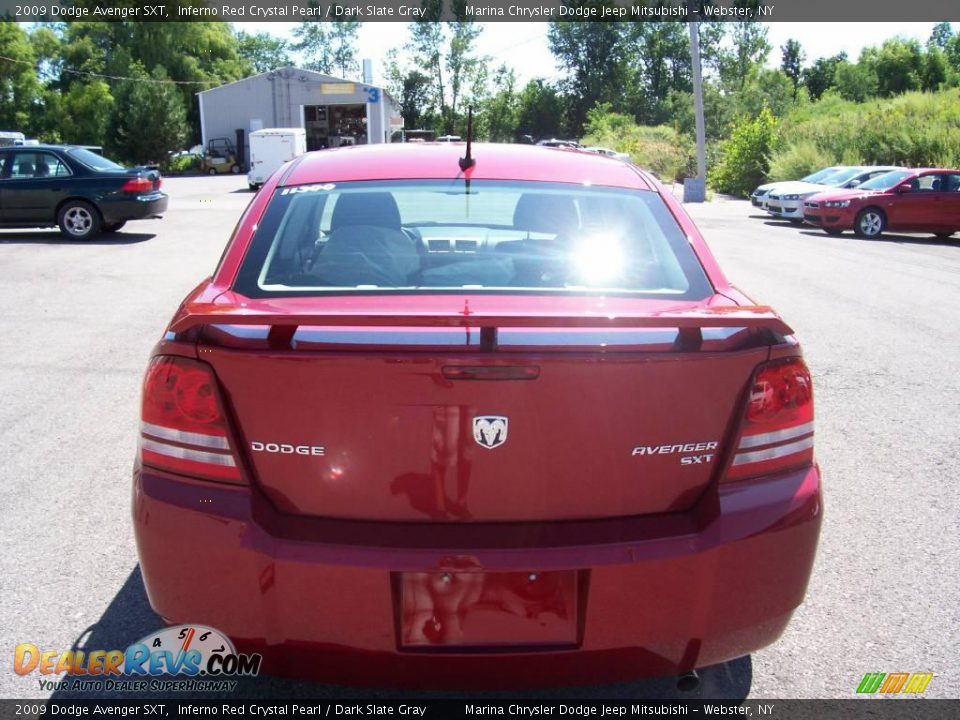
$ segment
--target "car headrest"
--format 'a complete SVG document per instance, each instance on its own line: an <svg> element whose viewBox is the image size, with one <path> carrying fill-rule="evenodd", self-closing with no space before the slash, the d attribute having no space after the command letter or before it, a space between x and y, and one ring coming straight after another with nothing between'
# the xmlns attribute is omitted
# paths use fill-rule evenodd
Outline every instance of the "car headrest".
<svg viewBox="0 0 960 720"><path fill-rule="evenodd" d="M376 192L372 193L344 193L339 196L334 207L331 219L331 232L340 228L361 225L394 228L399 229L401 225L400 213L393 195L388 192Z"/></svg>
<svg viewBox="0 0 960 720"><path fill-rule="evenodd" d="M35 168L32 162L26 161L21 161L18 166L18 174L22 176L25 175L34 175L35 171Z"/></svg>
<svg viewBox="0 0 960 720"><path fill-rule="evenodd" d="M559 234L578 229L579 223L579 215L572 197L549 194L525 194L520 197L514 211L513 222L515 229L533 232Z"/></svg>

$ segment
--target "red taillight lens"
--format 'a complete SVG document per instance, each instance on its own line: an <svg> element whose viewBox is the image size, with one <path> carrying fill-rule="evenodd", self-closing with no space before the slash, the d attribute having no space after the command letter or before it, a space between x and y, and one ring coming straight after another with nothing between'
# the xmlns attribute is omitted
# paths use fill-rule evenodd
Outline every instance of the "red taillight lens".
<svg viewBox="0 0 960 720"><path fill-rule="evenodd" d="M122 186L122 192L127 193L140 193L149 192L154 189L154 185L153 181L145 177L137 177L129 180Z"/></svg>
<svg viewBox="0 0 960 720"><path fill-rule="evenodd" d="M731 465L726 474L726 480L734 480L779 472L811 464L813 460L813 441L814 421L812 384L809 371L801 358L787 358L766 364L756 371L752 382L740 436Z"/></svg>
<svg viewBox="0 0 960 720"><path fill-rule="evenodd" d="M207 365L187 358L171 357L157 357L150 363L144 383L141 419L140 450L144 464L184 474L231 482L242 482L241 476L230 445L228 424L219 398L214 375Z"/></svg>

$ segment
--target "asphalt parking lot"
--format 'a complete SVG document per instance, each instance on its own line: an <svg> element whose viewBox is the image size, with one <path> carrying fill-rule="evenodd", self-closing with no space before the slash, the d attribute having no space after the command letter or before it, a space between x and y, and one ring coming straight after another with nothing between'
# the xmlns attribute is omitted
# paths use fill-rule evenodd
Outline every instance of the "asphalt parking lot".
<svg viewBox="0 0 960 720"><path fill-rule="evenodd" d="M944 243L927 236L887 236L879 242L832 236L768 219L746 202L718 200L689 208L731 280L754 297L777 308L799 334L816 383L818 456L824 472L826 515L818 558L807 599L780 642L749 657L704 671L700 696L738 698L851 697L865 672L934 672L926 696L960 698L960 532L960 451L958 447L960 328L960 237ZM182 297L214 267L230 232L249 199L244 177L167 178L163 187L172 197L166 218L128 224L125 232L84 244L64 242L55 231L0 231L0 539L0 659L0 698L40 698L51 694L39 689L37 675L19 677L10 668L14 645L28 641L44 648L123 648L162 624L149 609L139 576L129 514L130 471L136 446L140 384L148 355ZM250 697L389 697L401 693L328 687L264 677L241 683L240 691ZM672 678L637 683L528 693L530 697L676 697Z"/></svg>

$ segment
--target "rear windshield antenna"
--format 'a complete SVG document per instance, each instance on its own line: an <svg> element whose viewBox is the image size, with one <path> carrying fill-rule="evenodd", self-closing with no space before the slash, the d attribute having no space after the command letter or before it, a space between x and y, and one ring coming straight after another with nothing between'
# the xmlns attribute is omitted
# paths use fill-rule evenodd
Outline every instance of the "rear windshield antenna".
<svg viewBox="0 0 960 720"><path fill-rule="evenodd" d="M473 132L472 123L473 107L469 105L468 110L467 130L466 149L465 156L459 159L459 166L461 171L465 171L469 168L474 166L476 162L471 153L472 147L472 138Z"/></svg>

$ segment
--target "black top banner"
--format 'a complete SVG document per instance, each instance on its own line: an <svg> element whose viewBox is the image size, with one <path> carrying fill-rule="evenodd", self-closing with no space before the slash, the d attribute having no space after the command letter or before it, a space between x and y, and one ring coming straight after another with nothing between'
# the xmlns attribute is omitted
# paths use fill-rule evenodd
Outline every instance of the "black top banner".
<svg viewBox="0 0 960 720"><path fill-rule="evenodd" d="M139 717L183 719L201 717L270 718L432 718L436 720L455 720L460 718L495 717L565 720L668 717L707 718L761 718L768 720L937 720L957 717L960 712L960 700L747 700L740 702L719 701L635 700L521 700L377 699L244 701L240 700L205 700L186 697L182 699L161 699L148 701L86 700L0 700L0 720L39 720L43 718L76 718Z"/></svg>
<svg viewBox="0 0 960 720"><path fill-rule="evenodd" d="M215 0L184 2L153 2L114 0L0 0L0 17L21 22L54 21L167 21L218 20L232 22L331 22L342 20L399 22L472 20L481 21L588 21L592 22L711 21L817 22L940 21L960 20L960 2L956 0L843 0L772 0L768 3L745 0L477 0Z"/></svg>

